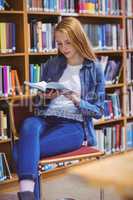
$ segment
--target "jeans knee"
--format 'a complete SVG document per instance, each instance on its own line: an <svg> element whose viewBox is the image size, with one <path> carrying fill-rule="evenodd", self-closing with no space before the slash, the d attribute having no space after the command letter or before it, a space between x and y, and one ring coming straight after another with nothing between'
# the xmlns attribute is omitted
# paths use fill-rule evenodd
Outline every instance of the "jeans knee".
<svg viewBox="0 0 133 200"><path fill-rule="evenodd" d="M25 135L29 134L27 135L32 134L30 135L37 133L35 132L40 132L41 130L42 128L43 130L44 125L44 121L43 123L42 119L35 117L28 117L30 118L26 118L23 122L20 130L21 134L25 134Z"/></svg>

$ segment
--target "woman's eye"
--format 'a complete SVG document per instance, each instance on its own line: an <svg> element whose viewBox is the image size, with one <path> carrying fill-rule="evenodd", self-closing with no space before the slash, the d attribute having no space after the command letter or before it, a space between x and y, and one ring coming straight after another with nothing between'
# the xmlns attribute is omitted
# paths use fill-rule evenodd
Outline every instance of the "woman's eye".
<svg viewBox="0 0 133 200"><path fill-rule="evenodd" d="M70 42L66 42L67 46L68 45L72 44Z"/></svg>
<svg viewBox="0 0 133 200"><path fill-rule="evenodd" d="M63 45L61 43L57 43L58 47L59 46Z"/></svg>

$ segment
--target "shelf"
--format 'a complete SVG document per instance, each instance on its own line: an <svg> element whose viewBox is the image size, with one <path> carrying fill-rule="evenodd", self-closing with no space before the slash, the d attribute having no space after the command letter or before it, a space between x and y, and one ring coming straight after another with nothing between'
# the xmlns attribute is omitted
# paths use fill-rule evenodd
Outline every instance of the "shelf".
<svg viewBox="0 0 133 200"><path fill-rule="evenodd" d="M57 51L56 50L54 51L42 52L43 53L39 52L33 53L29 53L30 56L44 56L53 55L57 55Z"/></svg>
<svg viewBox="0 0 133 200"><path fill-rule="evenodd" d="M77 16L78 18L79 14L80 13L61 13L61 16L75 16L76 17Z"/></svg>
<svg viewBox="0 0 133 200"><path fill-rule="evenodd" d="M41 173L41 177L45 179L46 177L50 177L52 175L53 177L53 175L57 176L58 173L58 175L64 173L64 171L71 167L78 166L89 162L93 162L92 161L97 159L93 158L88 158L90 159L87 158L85 159L79 161L81 162L77 163L76 163L64 166L59 167L46 171L42 171Z"/></svg>
<svg viewBox="0 0 133 200"><path fill-rule="evenodd" d="M13 15L14 14L24 14L24 11L20 11L10 10L12 11L2 10L4 11L0 11L0 15L3 14L7 14L5 15L9 14Z"/></svg>
<svg viewBox="0 0 133 200"><path fill-rule="evenodd" d="M133 19L133 16L126 16L127 19Z"/></svg>
<svg viewBox="0 0 133 200"><path fill-rule="evenodd" d="M16 95L16 96L2 97L0 97L0 101L5 100L5 101L8 100L18 100L25 99L32 98L37 95Z"/></svg>
<svg viewBox="0 0 133 200"><path fill-rule="evenodd" d="M11 139L3 139L5 140L0 140L0 144L7 143L7 142L11 142Z"/></svg>
<svg viewBox="0 0 133 200"><path fill-rule="evenodd" d="M133 81L129 83L126 84L129 86L133 85Z"/></svg>
<svg viewBox="0 0 133 200"><path fill-rule="evenodd" d="M0 57L3 57L1 58L6 57L12 57L25 56L25 53L7 53L9 54L5 53L1 54L0 52Z"/></svg>
<svg viewBox="0 0 133 200"><path fill-rule="evenodd" d="M126 49L127 54L129 52L133 52L133 49Z"/></svg>
<svg viewBox="0 0 133 200"><path fill-rule="evenodd" d="M125 117L121 117L119 118L107 120L99 120L95 121L94 119L94 124L95 126L99 125L103 125L107 124L114 123L121 121L122 121L126 118Z"/></svg>
<svg viewBox="0 0 133 200"><path fill-rule="evenodd" d="M105 88L109 89L107 88L117 88L125 86L124 85L124 83L120 83L116 84L107 84L106 83Z"/></svg>
<svg viewBox="0 0 133 200"><path fill-rule="evenodd" d="M107 15L95 14L81 13L79 13L78 16L81 17L85 17L96 18L100 19L99 18L103 19L101 18L106 19L111 19L109 20L116 19L120 20L118 19L122 20L123 18L124 17L120 15L116 16L118 15Z"/></svg>
<svg viewBox="0 0 133 200"><path fill-rule="evenodd" d="M2 185L3 186L6 184L7 187L7 184L11 184L18 181L17 175L16 174L12 174L12 178L11 179L7 179L3 181L0 181L0 189Z"/></svg>
<svg viewBox="0 0 133 200"><path fill-rule="evenodd" d="M51 16L51 15L55 16L59 16L62 14L59 12L52 12L40 11L42 12L38 11L28 11L27 14L30 15L42 15Z"/></svg>
<svg viewBox="0 0 133 200"><path fill-rule="evenodd" d="M133 116L127 116L127 120L133 120Z"/></svg>
<svg viewBox="0 0 133 200"><path fill-rule="evenodd" d="M95 52L95 54L120 54L124 52L123 48L122 50L111 50L105 49L107 50L94 50Z"/></svg>
<svg viewBox="0 0 133 200"><path fill-rule="evenodd" d="M98 18L102 18L106 19L104 18L111 19L123 19L123 17L119 15L118 16L116 15L102 15L96 14L98 15L94 14L82 13L78 13L80 14L77 16L82 17L94 17L100 19Z"/></svg>
<svg viewBox="0 0 133 200"><path fill-rule="evenodd" d="M72 16L83 17L96 18L100 19L98 18L102 18L106 19L105 18L113 20L111 19L119 19L117 20L121 19L120 20L124 18L120 15L119 16L113 15L100 15L96 14L82 13L63 13L59 11L56 12L52 11L54 12L44 11L27 11L27 14L30 15L48 15L52 16L50 15L61 16Z"/></svg>

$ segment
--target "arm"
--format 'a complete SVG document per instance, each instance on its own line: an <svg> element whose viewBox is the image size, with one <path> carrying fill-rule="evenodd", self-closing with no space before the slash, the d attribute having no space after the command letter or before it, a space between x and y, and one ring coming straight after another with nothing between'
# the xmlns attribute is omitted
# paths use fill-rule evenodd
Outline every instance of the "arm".
<svg viewBox="0 0 133 200"><path fill-rule="evenodd" d="M79 106L83 111L84 112L85 112L87 116L96 118L97 119L101 118L103 114L104 107L105 91L105 85L104 76L101 66L98 64L96 64L96 80L97 84L96 85L96 89L95 91L96 97L94 101L94 103L90 103L89 100L87 101L81 99L80 102Z"/></svg>
<svg viewBox="0 0 133 200"><path fill-rule="evenodd" d="M51 58L47 60L45 64L43 64L41 74L41 81L49 82L53 81L51 82L54 82L51 77L52 77L51 74L51 72L54 70L52 69L55 63L55 59L57 58ZM59 91L56 89L47 89L46 92L41 93L40 95L44 95L42 96L46 99L51 99L55 98L60 95Z"/></svg>
<svg viewBox="0 0 133 200"><path fill-rule="evenodd" d="M93 100L92 99L88 100L81 99L79 95L75 93L72 93L70 96L69 93L67 97L73 101L73 103L79 107L85 116L92 117L97 119L101 118L103 114L104 104L105 92L105 88L104 75L102 70L99 64L96 64L96 83L95 96Z"/></svg>

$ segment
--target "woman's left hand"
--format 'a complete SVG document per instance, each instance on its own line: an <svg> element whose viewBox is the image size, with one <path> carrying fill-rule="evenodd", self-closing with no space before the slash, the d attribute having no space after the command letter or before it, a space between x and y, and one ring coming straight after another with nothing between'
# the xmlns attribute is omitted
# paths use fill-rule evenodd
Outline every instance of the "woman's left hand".
<svg viewBox="0 0 133 200"><path fill-rule="evenodd" d="M67 92L63 95L72 101L76 106L79 106L80 102L80 94L79 94L75 92L69 92L69 90L67 94Z"/></svg>

